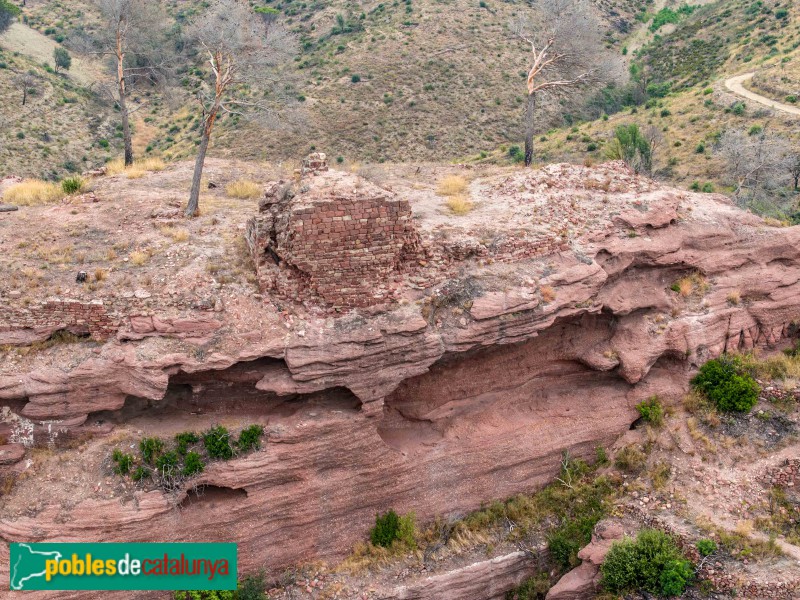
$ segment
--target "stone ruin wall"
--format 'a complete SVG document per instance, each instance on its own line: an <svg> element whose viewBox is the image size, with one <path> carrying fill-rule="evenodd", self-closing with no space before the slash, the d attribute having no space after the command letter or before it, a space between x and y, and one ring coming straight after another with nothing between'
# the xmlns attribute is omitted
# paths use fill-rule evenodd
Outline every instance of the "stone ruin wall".
<svg viewBox="0 0 800 600"><path fill-rule="evenodd" d="M248 223L247 238L256 266L260 286L266 291L285 298L320 302L339 308L365 307L389 302L397 279L408 264L420 256L420 242L412 221L412 214L408 201L397 199L391 192L377 188L363 189L360 181L353 181L354 187L346 191L317 194L309 198L294 195L291 184L280 181L268 188L265 201L261 203L260 214ZM326 171L327 167L316 158L305 162L314 165L314 172Z"/></svg>
<svg viewBox="0 0 800 600"><path fill-rule="evenodd" d="M2 334L23 329L42 330L51 332L64 329L76 334L88 334L93 338L101 341L116 333L120 325L119 319L109 314L106 305L100 300L85 302L69 299L50 298L38 304L32 305L26 308L12 307L7 304L0 307L0 341L4 340Z"/></svg>

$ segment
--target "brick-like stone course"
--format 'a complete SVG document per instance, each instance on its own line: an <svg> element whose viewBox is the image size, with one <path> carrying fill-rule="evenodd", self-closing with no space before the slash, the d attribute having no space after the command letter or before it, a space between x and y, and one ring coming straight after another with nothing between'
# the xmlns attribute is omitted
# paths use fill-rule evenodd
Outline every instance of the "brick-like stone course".
<svg viewBox="0 0 800 600"><path fill-rule="evenodd" d="M280 181L269 186L259 214L248 223L247 238L256 266L261 287L272 294L295 300L307 300L342 308L363 307L390 302L400 274L420 255L420 244L408 202L355 176L344 173L327 174L317 161L310 183L295 186Z"/></svg>
<svg viewBox="0 0 800 600"><path fill-rule="evenodd" d="M104 303L99 300L84 302L72 299L49 298L43 302L25 307L13 307L8 305L0 307L0 332L4 332L22 329L57 331L63 329L78 334L89 334L93 339L104 340L115 333L119 326L119 320L108 314Z"/></svg>

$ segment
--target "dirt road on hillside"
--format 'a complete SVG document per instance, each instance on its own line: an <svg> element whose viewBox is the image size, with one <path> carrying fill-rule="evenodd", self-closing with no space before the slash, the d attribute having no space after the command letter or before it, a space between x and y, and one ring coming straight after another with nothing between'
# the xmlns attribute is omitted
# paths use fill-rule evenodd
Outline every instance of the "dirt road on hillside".
<svg viewBox="0 0 800 600"><path fill-rule="evenodd" d="M728 78L725 82L726 88L736 94L742 97L771 108L790 114L800 116L800 108L775 101L746 89L742 84L753 77L755 73L752 72Z"/></svg>

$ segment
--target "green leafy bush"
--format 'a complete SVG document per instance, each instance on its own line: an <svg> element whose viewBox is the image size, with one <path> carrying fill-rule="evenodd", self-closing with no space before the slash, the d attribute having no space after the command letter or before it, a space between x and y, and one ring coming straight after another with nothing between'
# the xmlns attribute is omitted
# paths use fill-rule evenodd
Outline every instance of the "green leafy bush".
<svg viewBox="0 0 800 600"><path fill-rule="evenodd" d="M697 549L701 556L708 556L716 552L718 548L716 543L712 540L708 539L700 539L696 544Z"/></svg>
<svg viewBox="0 0 800 600"><path fill-rule="evenodd" d="M81 191L84 185L83 178L75 176L77 177L69 177L62 180L61 185L63 192L68 195L77 193Z"/></svg>
<svg viewBox="0 0 800 600"><path fill-rule="evenodd" d="M263 434L264 430L263 426L255 424L241 431L237 442L237 446L241 452L246 452L253 449L258 449L260 446L260 439Z"/></svg>
<svg viewBox="0 0 800 600"><path fill-rule="evenodd" d="M650 142L642 133L637 124L618 126L615 130L615 139L608 145L606 153L609 159L623 160L634 172L649 172L652 168L652 150Z"/></svg>
<svg viewBox="0 0 800 600"><path fill-rule="evenodd" d="M148 464L153 464L155 459L163 452L164 444L161 439L153 437L154 438L143 438L140 442L139 446L143 461Z"/></svg>
<svg viewBox="0 0 800 600"><path fill-rule="evenodd" d="M204 465L202 459L198 453L194 452L188 452L185 457L183 472L183 476L190 477L203 471L204 469Z"/></svg>
<svg viewBox="0 0 800 600"><path fill-rule="evenodd" d="M390 510L382 515L376 514L375 526L371 529L370 536L371 543L376 546L387 547L391 546L392 542L397 538L399 527L399 517L394 510Z"/></svg>
<svg viewBox="0 0 800 600"><path fill-rule="evenodd" d="M524 581L516 588L507 592L505 596L505 600L543 600L546 596L551 586L550 579L547 572L541 572L534 576Z"/></svg>
<svg viewBox="0 0 800 600"><path fill-rule="evenodd" d="M707 361L700 369L698 373L691 381L692 386L703 394L716 405L717 409L724 411L748 412L757 402L760 389L757 383L750 374L745 371L741 359L735 356L724 355L719 358Z"/></svg>
<svg viewBox="0 0 800 600"><path fill-rule="evenodd" d="M647 529L639 532L636 540L625 539L612 545L601 568L603 586L608 592L617 593L625 591L643 590L652 594L660 594L666 596L680 595L691 581L693 573L691 565L682 555L675 542L671 537L660 531Z"/></svg>
<svg viewBox="0 0 800 600"><path fill-rule="evenodd" d="M150 472L144 467L140 465L136 469L131 476L132 480L137 482L142 480L150 476Z"/></svg>
<svg viewBox="0 0 800 600"><path fill-rule="evenodd" d="M525 158L524 151L517 145L513 145L509 148L508 153L509 157L515 162L523 162Z"/></svg>
<svg viewBox="0 0 800 600"><path fill-rule="evenodd" d="M194 432L183 432L176 435L175 437L177 445L177 449L178 453L182 455L186 455L189 445L196 443L200 440L199 436Z"/></svg>
<svg viewBox="0 0 800 600"><path fill-rule="evenodd" d="M391 509L382 515L376 514L375 526L370 530L370 540L374 546L389 547L397 540L409 548L416 548L415 533L415 517L414 513L409 513L400 517L395 511Z"/></svg>
<svg viewBox="0 0 800 600"><path fill-rule="evenodd" d="M8 0L0 0L0 33L4 32L21 12L21 10L13 3Z"/></svg>
<svg viewBox="0 0 800 600"><path fill-rule="evenodd" d="M638 404L636 407L643 420L656 427L660 427L663 423L664 417L664 412L663 407L660 402L658 396L653 396L648 399Z"/></svg>
<svg viewBox="0 0 800 600"><path fill-rule="evenodd" d="M130 470L133 464L134 459L133 455L121 452L119 449L115 449L112 453L112 460L117 464L114 468L114 473L121 475L126 475Z"/></svg>
<svg viewBox="0 0 800 600"><path fill-rule="evenodd" d="M173 474L175 471L179 461L177 453L171 450L160 455L156 460L155 464L156 468L162 475Z"/></svg>
<svg viewBox="0 0 800 600"><path fill-rule="evenodd" d="M203 434L203 442L208 454L211 458L224 459L230 459L233 455L233 449L230 442L230 435L228 431L225 427L218 425Z"/></svg>

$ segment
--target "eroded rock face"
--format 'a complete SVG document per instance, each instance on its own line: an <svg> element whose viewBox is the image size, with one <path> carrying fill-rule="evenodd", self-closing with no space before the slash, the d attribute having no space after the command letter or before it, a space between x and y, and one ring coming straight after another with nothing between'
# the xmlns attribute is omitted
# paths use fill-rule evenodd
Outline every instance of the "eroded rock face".
<svg viewBox="0 0 800 600"><path fill-rule="evenodd" d="M681 397L692 368L723 351L773 344L792 334L800 312L800 228L767 228L761 220L736 209L720 197L663 190L651 182L636 182L635 193L613 179L613 167L599 176L577 167L560 167L566 182L591 182L574 193L577 202L600 202L607 213L592 204L581 218L567 212L582 228L572 240L539 242L527 231L526 242L484 245L480 255L455 262L449 249L466 240L421 235L430 260L423 277L440 282L426 289L401 284L395 307L366 314L289 316L254 298L235 299L215 321L167 322L158 315L130 321L116 339L72 357L68 367L40 359L25 370L0 374L0 398L32 419L86 419L87 415L141 403L172 406L176 418L198 408L247 414L265 425L269 436L262 451L224 463L213 463L196 482L214 493L196 498L188 490L171 499L158 491L138 491L133 498L88 497L34 514L0 518L0 538L7 540L161 540L167 530L171 540L237 541L243 569L265 567L274 572L297 562L340 557L365 536L378 510L415 511L420 520L467 512L485 502L536 489L557 473L561 452L588 457L598 445L611 443L637 416L635 404L656 393L667 402ZM549 197L570 207L570 191L557 176L548 184L539 172L528 182L537 203ZM694 274L695 285L685 296L671 289L678 279ZM184 330L202 330L202 346L177 335ZM621 181L635 180L630 173L620 171ZM524 198L515 218L524 219ZM8 552L0 546L0 565Z"/></svg>

